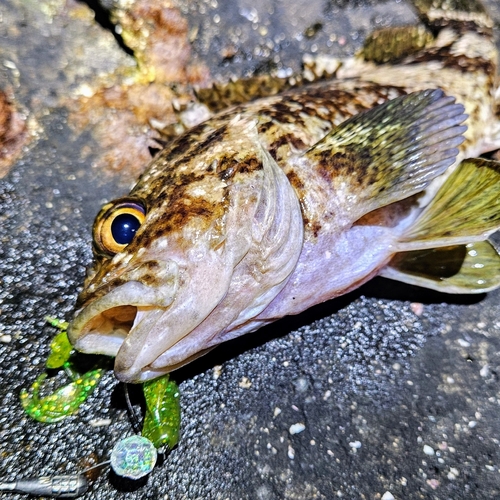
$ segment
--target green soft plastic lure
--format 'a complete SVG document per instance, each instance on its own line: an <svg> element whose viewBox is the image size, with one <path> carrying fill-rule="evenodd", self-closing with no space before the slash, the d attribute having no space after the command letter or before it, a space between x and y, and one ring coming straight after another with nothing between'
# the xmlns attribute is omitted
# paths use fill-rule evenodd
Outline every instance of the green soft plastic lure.
<svg viewBox="0 0 500 500"><path fill-rule="evenodd" d="M27 414L35 420L45 423L54 423L59 421L76 412L81 405L92 393L96 387L102 375L103 369L97 369L88 372L77 378L72 382L58 389L50 395L43 397L39 396L40 390L43 383L47 376L47 373L40 375L32 385L30 391L23 389L20 396L22 405Z"/></svg>
<svg viewBox="0 0 500 500"><path fill-rule="evenodd" d="M180 409L179 398L180 394L177 384L169 378L168 374L157 379L143 383L143 390L146 402L146 410L142 432L141 434L152 442L157 449L167 448L167 450L171 450L179 441L180 424Z"/></svg>
<svg viewBox="0 0 500 500"><path fill-rule="evenodd" d="M59 388L47 396L39 397L42 386L47 377L47 373L40 374L29 390L23 389L20 395L21 403L25 411L31 418L44 423L55 423L76 412L83 402L92 394L103 374L104 370L99 368L91 370L82 375L75 372L71 361L73 350L66 333L68 323L47 316L48 322L60 330L50 344L50 353L46 362L47 369L55 369L62 368L71 379L70 383Z"/></svg>
<svg viewBox="0 0 500 500"><path fill-rule="evenodd" d="M60 329L59 333L55 336L50 345L50 352L46 362L46 367L50 369L54 369L63 367L65 363L69 362L69 359L73 350L73 348L68 339L66 331L69 323L48 317L45 319L53 326Z"/></svg>
<svg viewBox="0 0 500 500"><path fill-rule="evenodd" d="M59 331L50 344L50 352L46 362L46 369L63 369L70 379L70 383L58 388L52 393L43 397L39 397L44 382L47 377L47 373L41 374L34 382L29 390L23 389L20 396L22 405L26 413L35 420L46 423L52 423L57 422L76 412L81 405L94 391L103 375L104 370L99 368L93 369L81 375L75 372L71 359L74 350L68 340L67 333L68 323L48 316L46 320ZM169 378L168 374L155 380L144 383L143 388L146 405L146 411L141 434L153 444L156 449L171 450L179 442L180 420L180 413L179 390L177 384Z"/></svg>
<svg viewBox="0 0 500 500"><path fill-rule="evenodd" d="M138 479L147 475L152 471L156 463L158 453L168 452L179 442L180 416L179 391L176 383L170 380L168 374L142 385L146 404L146 411L141 434L128 437L117 442L112 451L110 459L110 465L117 475L134 479Z"/></svg>

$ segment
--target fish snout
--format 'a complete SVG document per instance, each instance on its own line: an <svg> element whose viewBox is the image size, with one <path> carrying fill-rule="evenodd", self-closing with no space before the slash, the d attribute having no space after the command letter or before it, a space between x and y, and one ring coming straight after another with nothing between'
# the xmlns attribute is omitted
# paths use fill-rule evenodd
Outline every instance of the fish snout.
<svg viewBox="0 0 500 500"><path fill-rule="evenodd" d="M154 290L155 302L150 306L166 307L170 305L174 298L178 288L178 266L176 262L172 260L162 261L150 260L144 262L125 272L121 277L121 281L130 282L136 282L148 287L149 290Z"/></svg>

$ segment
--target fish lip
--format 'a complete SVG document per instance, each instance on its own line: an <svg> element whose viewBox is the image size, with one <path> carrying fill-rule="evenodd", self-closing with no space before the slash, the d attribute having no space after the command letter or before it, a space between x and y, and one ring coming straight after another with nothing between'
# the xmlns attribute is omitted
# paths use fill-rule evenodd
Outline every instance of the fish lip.
<svg viewBox="0 0 500 500"><path fill-rule="evenodd" d="M123 370L119 367L115 367L114 373L117 380L121 382L130 384L143 383L150 380L157 378L166 374L172 370L155 370L148 367L144 367L139 371L135 371Z"/></svg>
<svg viewBox="0 0 500 500"><path fill-rule="evenodd" d="M138 311L153 309L164 311L175 299L178 287L177 266L167 263L162 268L171 272L164 273L169 279L163 279L163 284L152 287L133 279L118 286L106 294L92 301L76 312L75 316L68 329L68 337L70 341L77 350L89 354L102 354L116 357L125 340L131 331Z"/></svg>
<svg viewBox="0 0 500 500"><path fill-rule="evenodd" d="M140 370L132 369L131 371L129 367L122 367L118 359L114 370L115 376L120 382L127 383L143 383L179 369L211 351L215 346L206 348L183 360L167 367L155 367L153 363L140 368Z"/></svg>

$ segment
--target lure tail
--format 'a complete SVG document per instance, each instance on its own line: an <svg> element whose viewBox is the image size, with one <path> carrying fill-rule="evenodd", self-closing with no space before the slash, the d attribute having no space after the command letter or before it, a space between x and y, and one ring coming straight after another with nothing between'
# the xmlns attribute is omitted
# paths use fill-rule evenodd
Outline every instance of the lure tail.
<svg viewBox="0 0 500 500"><path fill-rule="evenodd" d="M434 198L414 222L400 237L398 247L399 251L381 272L382 276L448 293L484 293L500 286L500 255L491 243L487 240L488 236L500 228L500 163L482 159L470 159L463 161L444 183Z"/></svg>

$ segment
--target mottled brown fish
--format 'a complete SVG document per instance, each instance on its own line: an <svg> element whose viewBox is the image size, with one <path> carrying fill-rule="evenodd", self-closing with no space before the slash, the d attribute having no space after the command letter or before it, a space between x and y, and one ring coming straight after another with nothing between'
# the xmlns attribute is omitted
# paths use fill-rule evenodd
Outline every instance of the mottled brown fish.
<svg viewBox="0 0 500 500"><path fill-rule="evenodd" d="M95 262L85 283L68 335L78 350L115 356L115 374L121 381L140 382L178 368L222 342L254 330L285 315L296 314L313 305L348 292L378 274L451 293L485 292L500 286L500 256L486 238L500 227L500 165L493 161L466 158L500 147L499 127L495 115L494 88L496 57L489 18L479 3L469 1L467 11L448 9L452 2L421 0L415 3L426 26L380 32L369 39L359 57L338 67L335 79L305 86L228 109L201 123L171 142L154 160L128 196L105 205L93 225ZM400 40L391 47L388 40Z"/></svg>

